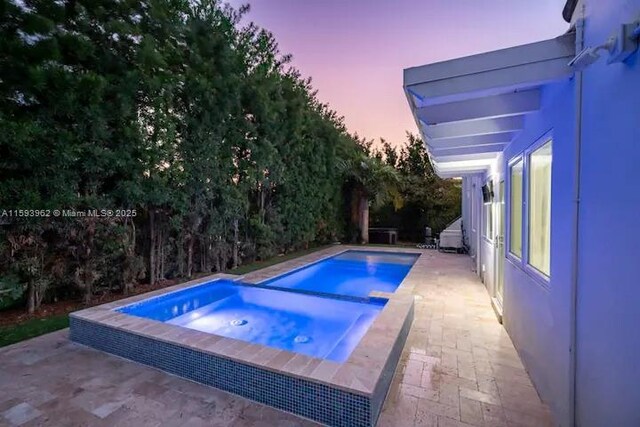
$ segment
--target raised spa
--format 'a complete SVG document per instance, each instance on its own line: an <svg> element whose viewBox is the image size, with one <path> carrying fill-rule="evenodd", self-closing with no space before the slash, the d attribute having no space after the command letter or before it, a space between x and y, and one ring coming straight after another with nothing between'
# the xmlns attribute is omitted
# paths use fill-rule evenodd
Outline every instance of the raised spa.
<svg viewBox="0 0 640 427"><path fill-rule="evenodd" d="M228 280L219 280L119 308L119 312L236 339L339 362L345 361L384 305L384 299L368 303L361 303L241 285Z"/></svg>

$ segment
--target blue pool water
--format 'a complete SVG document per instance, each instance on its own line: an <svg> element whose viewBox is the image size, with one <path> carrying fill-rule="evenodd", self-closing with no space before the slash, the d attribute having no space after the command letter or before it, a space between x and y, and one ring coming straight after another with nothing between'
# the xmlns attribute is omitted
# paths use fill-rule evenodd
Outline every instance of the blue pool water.
<svg viewBox="0 0 640 427"><path fill-rule="evenodd" d="M366 251L347 251L340 254L286 274L260 283L266 286L357 297L367 297L371 291L394 292L407 274L419 256L418 254L408 254Z"/></svg>
<svg viewBox="0 0 640 427"><path fill-rule="evenodd" d="M117 309L123 313L223 336L340 362L345 361L385 304L378 300L358 302L312 295L290 291L301 290L307 292L366 298L372 290L394 292L415 262L419 255L364 251L347 251L335 256L261 283L266 288L247 285L227 280L220 280L163 295Z"/></svg>
<svg viewBox="0 0 640 427"><path fill-rule="evenodd" d="M120 312L201 331L339 362L345 361L383 307L383 302L362 303L242 285L226 280L219 280L146 300L118 309Z"/></svg>

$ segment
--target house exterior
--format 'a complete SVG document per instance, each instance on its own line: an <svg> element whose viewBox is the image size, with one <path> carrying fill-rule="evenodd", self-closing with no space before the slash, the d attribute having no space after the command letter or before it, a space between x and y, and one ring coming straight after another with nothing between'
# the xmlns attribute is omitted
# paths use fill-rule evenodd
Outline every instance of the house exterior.
<svg viewBox="0 0 640 427"><path fill-rule="evenodd" d="M449 61L410 68L404 71L404 90L436 171L441 176L463 178L463 231L475 269L484 282L496 312L513 341L542 399L550 406L557 426L640 426L640 232L640 192L634 183L640 166L640 55L637 49L640 24L640 0L569 0L563 13L571 29L557 38Z"/></svg>

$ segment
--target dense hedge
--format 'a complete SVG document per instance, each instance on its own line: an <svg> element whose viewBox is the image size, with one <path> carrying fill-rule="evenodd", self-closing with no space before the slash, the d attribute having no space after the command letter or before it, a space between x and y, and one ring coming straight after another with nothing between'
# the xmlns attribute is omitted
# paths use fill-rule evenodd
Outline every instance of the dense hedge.
<svg viewBox="0 0 640 427"><path fill-rule="evenodd" d="M35 309L46 295L60 296L80 290L88 299L98 288L125 290L140 279L153 282L168 277L223 270L246 260L337 238L343 228L342 179L335 167L336 160L358 150L355 141L346 132L341 119L316 99L308 81L287 65L287 57L280 55L272 35L254 25L240 26L241 13L212 1L14 1L1 1L0 80L0 191L1 209L85 210L90 209L135 210L135 216L15 218L13 211L3 217L0 267L5 289L14 289L16 283L28 283L30 308Z"/></svg>
<svg viewBox="0 0 640 427"><path fill-rule="evenodd" d="M240 25L244 10L234 10L214 0L88 0L66 1L32 0L0 0L0 293L0 308L8 299L22 301L33 312L45 300L83 296L88 302L97 291L129 292L134 284L233 268L247 261L349 236L353 185L339 165L367 153L367 146L348 134L340 117L317 100L309 82L288 65L288 57L280 54L274 36L252 24ZM86 216L64 216L75 211Z"/></svg>

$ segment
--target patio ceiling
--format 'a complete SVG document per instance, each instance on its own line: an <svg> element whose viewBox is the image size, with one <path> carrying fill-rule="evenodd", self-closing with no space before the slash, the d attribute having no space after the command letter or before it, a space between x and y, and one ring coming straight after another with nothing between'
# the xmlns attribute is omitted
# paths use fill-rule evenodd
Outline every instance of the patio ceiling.
<svg viewBox="0 0 640 427"><path fill-rule="evenodd" d="M404 70L404 89L416 122L425 142L436 173L443 177L454 177L484 172L523 128L526 116L541 109L541 88L548 83L570 78L573 74L568 64L575 55L575 33L568 33L557 38L452 60L410 68Z"/></svg>

